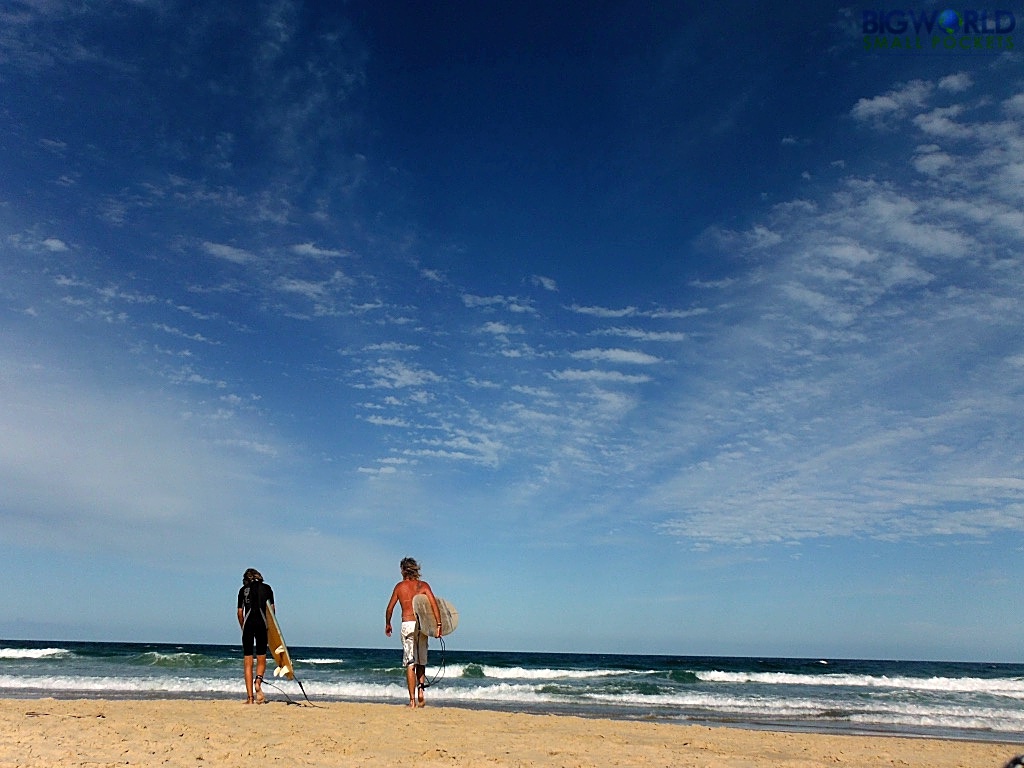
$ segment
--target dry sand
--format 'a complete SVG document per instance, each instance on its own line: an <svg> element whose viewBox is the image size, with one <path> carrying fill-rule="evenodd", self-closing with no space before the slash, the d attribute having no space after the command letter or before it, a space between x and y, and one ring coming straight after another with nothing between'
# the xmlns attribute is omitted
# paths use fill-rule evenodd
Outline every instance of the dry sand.
<svg viewBox="0 0 1024 768"><path fill-rule="evenodd" d="M428 766L495 768L532 766L670 768L807 768L823 766L953 768L1001 768L1012 756L1024 752L1024 745L883 737L804 734L506 713L437 707L415 710L388 704L329 703L313 708L274 702L258 707L231 701L162 700L158 701L0 699L0 767L128 766L185 766L204 768L250 768L254 766Z"/></svg>

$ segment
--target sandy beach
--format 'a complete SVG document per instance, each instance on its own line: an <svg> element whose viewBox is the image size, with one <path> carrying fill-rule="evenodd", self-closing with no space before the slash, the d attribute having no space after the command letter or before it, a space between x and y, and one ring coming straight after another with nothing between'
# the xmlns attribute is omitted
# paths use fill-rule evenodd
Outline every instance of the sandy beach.
<svg viewBox="0 0 1024 768"><path fill-rule="evenodd" d="M521 768L528 766L595 767L810 768L814 766L957 768L1001 768L1012 756L1024 752L1024 745L863 736L838 736L660 724L430 707L418 710L387 704L326 703L315 708L272 702L259 707L231 701L0 699L0 767L197 766L232 768L262 764L289 766L423 766Z"/></svg>

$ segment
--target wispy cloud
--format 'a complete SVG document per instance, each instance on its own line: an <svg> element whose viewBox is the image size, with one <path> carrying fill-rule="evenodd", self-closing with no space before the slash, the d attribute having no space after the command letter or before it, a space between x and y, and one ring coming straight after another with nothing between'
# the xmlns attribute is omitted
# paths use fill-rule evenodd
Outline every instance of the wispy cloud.
<svg viewBox="0 0 1024 768"><path fill-rule="evenodd" d="M566 369L550 373L553 379L564 381L637 384L644 383L652 380L648 375L626 374L618 371L594 369L587 370L581 369Z"/></svg>
<svg viewBox="0 0 1024 768"><path fill-rule="evenodd" d="M319 316L333 315L340 312L339 299L342 291L352 285L353 281L340 270L336 270L323 280L312 280L293 277L281 276L276 279L273 284L274 289L283 294L301 297L307 301L312 307L314 315Z"/></svg>
<svg viewBox="0 0 1024 768"><path fill-rule="evenodd" d="M431 371L416 365L397 360L385 360L379 361L368 370L371 380L372 386L388 389L399 389L411 387L418 387L442 381L442 377Z"/></svg>
<svg viewBox="0 0 1024 768"><path fill-rule="evenodd" d="M499 295L493 296L481 296L463 293L461 297L465 306L471 308L500 308L510 312L519 314L532 313L536 311L531 302L520 298Z"/></svg>
<svg viewBox="0 0 1024 768"><path fill-rule="evenodd" d="M210 255L237 264L245 265L254 262L256 259L255 255L249 251L229 245L207 241L202 244L203 250Z"/></svg>
<svg viewBox="0 0 1024 768"><path fill-rule="evenodd" d="M513 326L506 323L498 322L488 322L483 325L481 329L483 332L497 336L506 336L514 334L521 334L524 332L522 327L518 326Z"/></svg>
<svg viewBox="0 0 1024 768"><path fill-rule="evenodd" d="M199 333L190 333L179 328L163 323L154 323L152 327L156 330L169 335L205 344L219 344L220 342L209 338Z"/></svg>
<svg viewBox="0 0 1024 768"><path fill-rule="evenodd" d="M307 243L295 244L290 247L291 252L297 255L318 259L327 259L339 257L347 255L344 251L336 249L323 248L316 246L312 241Z"/></svg>
<svg viewBox="0 0 1024 768"><path fill-rule="evenodd" d="M123 550L124 554L155 550L171 536L184 536L194 540L200 553L210 536L221 540L220 525L230 526L236 512L258 513L256 467L249 459L261 461L278 453L267 440L232 434L241 425L224 423L222 432L208 441L196 440L196 422L162 403L111 383L77 379L74 387L65 386L59 365L47 363L19 367L19 360L6 355L0 421L6 439L0 447L0 495L6 536L31 543L48 542L57 550L71 551L98 546ZM219 510L215 520L200 511L212 509Z"/></svg>
<svg viewBox="0 0 1024 768"><path fill-rule="evenodd" d="M854 106L853 116L892 138L897 129L905 130L905 176L889 180L849 178L822 204L778 207L764 228L780 235L770 247L772 267L733 299L751 308L748 319L706 347L699 401L684 393L672 411L689 416L677 420L677 435L666 444L687 446L664 461L648 502L668 513L659 529L697 543L750 543L864 535L886 540L941 536L987 536L999 530L1024 530L1024 493L1010 479L1019 475L1019 459L1005 441L1017 407L1016 370L1007 360L1019 349L1015 328L1024 321L1024 284L1024 230L990 223L1012 213L1009 200L1016 196L986 158L1010 159L1024 138L1019 123L981 126L970 121L970 104L933 105L937 93L958 94L970 88L966 77L939 87L918 80ZM955 161L947 166L958 183L927 184L938 164L919 163L921 137ZM756 234L745 239L746 247L763 249L765 238Z"/></svg>
<svg viewBox="0 0 1024 768"><path fill-rule="evenodd" d="M609 308L597 306L583 306L574 304L569 307L570 311L580 314L585 315L602 318L612 318L614 319L634 316L637 312L636 307L616 308Z"/></svg>
<svg viewBox="0 0 1024 768"><path fill-rule="evenodd" d="M552 278L539 275L531 275L531 283L544 289L545 290L554 292L558 290L556 281Z"/></svg>
<svg viewBox="0 0 1024 768"><path fill-rule="evenodd" d="M621 363L633 365L650 365L663 362L661 358L634 350L616 349L592 348L571 353L571 357L577 359L615 363Z"/></svg>
<svg viewBox="0 0 1024 768"><path fill-rule="evenodd" d="M853 107L852 114L857 120L869 122L878 128L890 127L893 121L903 118L912 111L923 108L935 87L931 84L921 80L914 80L896 87L882 95L869 98L862 98Z"/></svg>
<svg viewBox="0 0 1024 768"><path fill-rule="evenodd" d="M686 333L674 331L655 331L632 327L613 327L592 331L592 334L626 337L640 341L661 342L681 342L687 339Z"/></svg>

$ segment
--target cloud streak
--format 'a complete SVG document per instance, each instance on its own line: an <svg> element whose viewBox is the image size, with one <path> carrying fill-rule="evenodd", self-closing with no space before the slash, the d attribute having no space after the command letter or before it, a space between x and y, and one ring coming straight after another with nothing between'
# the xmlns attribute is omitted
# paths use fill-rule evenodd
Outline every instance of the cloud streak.
<svg viewBox="0 0 1024 768"><path fill-rule="evenodd" d="M856 105L850 114L880 132L909 127L904 158L907 181L847 178L827 203L778 206L755 230L775 233L729 240L754 252L772 239L770 263L737 299L751 304L748 319L706 347L707 365L700 403L685 395L673 410L698 415L711 434L696 433L692 417L678 423L675 444L688 446L661 465L663 477L646 501L667 513L659 529L699 544L791 542L809 539L860 536L889 540L987 536L1024 529L1023 494L1013 479L1022 470L1010 436L1020 408L1016 366L1022 309L1024 230L995 223L1013 216L1017 193L992 157L1009 164L1023 137L1019 122L976 123L969 104L933 105L940 93L964 91L966 80L944 90L918 80ZM914 141L938 142L928 151L955 158L941 183L932 183L937 166L914 163Z"/></svg>

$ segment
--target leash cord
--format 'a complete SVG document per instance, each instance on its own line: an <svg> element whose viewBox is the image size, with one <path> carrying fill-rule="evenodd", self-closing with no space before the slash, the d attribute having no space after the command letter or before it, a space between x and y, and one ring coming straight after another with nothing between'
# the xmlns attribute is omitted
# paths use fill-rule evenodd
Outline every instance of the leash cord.
<svg viewBox="0 0 1024 768"><path fill-rule="evenodd" d="M284 690L275 684L270 682L265 679L261 681L263 685L268 685L276 690L284 696L288 705L307 706L322 708L310 700L301 681L297 678L293 678L294 680L298 684L307 703L307 704L293 700Z"/></svg>
<svg viewBox="0 0 1024 768"><path fill-rule="evenodd" d="M424 684L424 688L432 686L440 679L444 676L446 670L445 651L445 645L443 636L438 638L439 644L440 644L441 660L439 666L432 679Z"/></svg>

